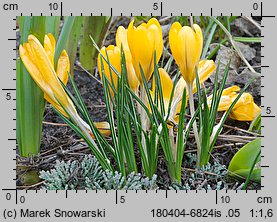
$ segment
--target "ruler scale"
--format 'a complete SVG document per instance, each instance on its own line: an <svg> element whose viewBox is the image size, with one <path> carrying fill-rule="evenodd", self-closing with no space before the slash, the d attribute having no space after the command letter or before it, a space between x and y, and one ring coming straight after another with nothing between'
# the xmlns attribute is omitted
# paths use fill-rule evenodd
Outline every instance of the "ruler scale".
<svg viewBox="0 0 277 222"><path fill-rule="evenodd" d="M180 0L168 1L152 1L142 0L134 2L123 0L111 1L107 0L94 2L81 0L75 1L43 1L27 0L7 1L1 0L0 8L2 32L0 36L1 41L1 63L2 69L0 86L1 92L0 96L1 106L1 128L2 154L0 158L1 170L1 202L0 213L1 221L103 221L197 221L276 221L276 206L277 196L276 187L277 151L275 147L276 129L276 83L277 79L274 67L276 61L277 44L276 40L277 32L276 6L274 1L243 1L233 0L228 2L215 0L202 2L198 1L184 1ZM113 191L93 190L89 191L81 190L71 191L21 190L16 189L16 106L16 77L15 73L16 43L16 16L60 16L133 16L137 15L160 16L191 15L230 16L234 15L245 16L257 16L261 17L262 37L261 52L262 130L262 190L247 190L241 191L231 190L209 191L202 190L180 191L171 190L143 191ZM271 113L266 112L267 108L271 109Z"/></svg>

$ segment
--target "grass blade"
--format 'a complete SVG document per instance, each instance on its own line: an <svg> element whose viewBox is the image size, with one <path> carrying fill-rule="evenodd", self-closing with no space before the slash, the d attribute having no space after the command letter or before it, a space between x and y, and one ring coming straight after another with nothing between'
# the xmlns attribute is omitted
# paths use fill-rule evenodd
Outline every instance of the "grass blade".
<svg viewBox="0 0 277 222"><path fill-rule="evenodd" d="M217 26L217 24L213 24L212 28L211 29L210 33L207 39L204 47L202 51L202 54L201 59L207 58L206 57L207 53L209 49L211 42L215 34Z"/></svg>
<svg viewBox="0 0 277 222"><path fill-rule="evenodd" d="M70 16L69 16L65 18L64 24L59 37L58 41L56 45L56 49L55 51L54 58L55 68L59 57L61 53L66 47L67 42L74 23L76 17ZM71 63L73 62L71 61L70 61Z"/></svg>

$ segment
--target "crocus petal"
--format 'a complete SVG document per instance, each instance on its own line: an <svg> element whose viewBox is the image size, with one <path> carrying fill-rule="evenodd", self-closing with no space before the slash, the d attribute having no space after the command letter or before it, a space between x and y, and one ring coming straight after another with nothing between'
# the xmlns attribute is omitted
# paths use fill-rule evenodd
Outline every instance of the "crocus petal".
<svg viewBox="0 0 277 222"><path fill-rule="evenodd" d="M121 73L121 55L120 50L117 46L111 45L110 45L106 48L107 47L102 47L98 56L98 68L100 75L101 79L102 79L102 75L104 70L104 74L111 84L114 84L116 90L117 86L118 77L117 75L110 67L108 63L105 59L103 59L106 58L112 66L116 69L118 73ZM101 59L103 64L104 69L103 71L102 70ZM113 94L113 90L111 89L110 89L112 94ZM105 58L100 58L102 53L102 56Z"/></svg>
<svg viewBox="0 0 277 222"><path fill-rule="evenodd" d="M135 92L137 92L139 86L139 82L135 72L135 70L132 63L132 59L130 51L125 50L127 51L123 52L125 53L126 64L127 72L127 77L130 88Z"/></svg>
<svg viewBox="0 0 277 222"><path fill-rule="evenodd" d="M178 65L182 63L182 46L178 37L178 34L180 30L182 27L180 23L178 22L174 22L171 27L169 33L169 41L172 54L177 64Z"/></svg>
<svg viewBox="0 0 277 222"><path fill-rule="evenodd" d="M47 54L49 59L51 62L52 66L54 66L54 57L56 42L54 36L50 33L47 35L45 35L44 40L44 49L46 53Z"/></svg>
<svg viewBox="0 0 277 222"><path fill-rule="evenodd" d="M150 42L152 38L153 46L153 51L157 52L156 53L156 60L158 61L160 58L162 54L163 48L162 28L161 28L160 24L157 19L153 18L151 18L148 22L147 24L148 28L148 35L150 38Z"/></svg>
<svg viewBox="0 0 277 222"><path fill-rule="evenodd" d="M158 70L159 74L161 87L162 89L163 97L164 107L166 111L168 110L170 99L173 88L173 83L169 75L163 68L159 68ZM156 85L156 80L157 79L153 78L152 87L152 92L151 90L152 98L154 98L154 94L157 86Z"/></svg>
<svg viewBox="0 0 277 222"><path fill-rule="evenodd" d="M228 95L239 92L240 91L240 87L236 86L236 85L229 87L223 90L222 95Z"/></svg>
<svg viewBox="0 0 277 222"><path fill-rule="evenodd" d="M62 82L66 85L68 81L68 75L70 71L70 61L67 52L64 50L63 50L58 60L57 65L57 72L56 70L57 75Z"/></svg>
<svg viewBox="0 0 277 222"><path fill-rule="evenodd" d="M102 135L107 136L111 135L110 126L108 122L94 122L95 126L98 128Z"/></svg>
<svg viewBox="0 0 277 222"><path fill-rule="evenodd" d="M139 85L139 84L135 71L134 67L132 63L132 56L128 45L127 34L127 28L126 30L123 26L119 26L116 33L116 46L121 49L122 46L125 55L126 65L128 75L127 76L128 81L131 88L134 92L137 92Z"/></svg>
<svg viewBox="0 0 277 222"><path fill-rule="evenodd" d="M214 72L216 68L216 66L213 60L201 60L198 65L198 74L200 82L200 84L201 84L207 80ZM193 85L193 93L196 93L197 91L196 80L194 80Z"/></svg>
<svg viewBox="0 0 277 222"><path fill-rule="evenodd" d="M162 88L163 98L169 100L173 89L173 83L169 75L163 68L159 68L158 70L160 79L161 86ZM152 86L152 90L155 91L156 87L156 78L153 78Z"/></svg>
<svg viewBox="0 0 277 222"><path fill-rule="evenodd" d="M127 38L127 28L126 30L123 26L119 26L116 33L116 46L120 48L121 50L121 44L122 46L124 51L130 51L129 48Z"/></svg>
<svg viewBox="0 0 277 222"><path fill-rule="evenodd" d="M32 54L30 51L30 46L28 43L24 43L22 47L22 45L19 46L20 57L29 73L38 86L43 90L44 94L44 98L50 103L65 116L67 117L67 115L64 111L60 106L53 96L51 97L47 95L51 95L52 91L51 87L49 86L47 82L46 83L42 74L41 74L36 65L33 61L32 58Z"/></svg>
<svg viewBox="0 0 277 222"><path fill-rule="evenodd" d="M186 84L185 80L181 77L177 82L175 88L174 97L176 97L180 95L182 96L183 94L184 89L186 88Z"/></svg>
<svg viewBox="0 0 277 222"><path fill-rule="evenodd" d="M219 103L218 110L219 111L227 111L232 103L232 99L231 97L226 95L222 95ZM208 99L208 106L210 106L212 102L212 100Z"/></svg>
<svg viewBox="0 0 277 222"><path fill-rule="evenodd" d="M229 87L223 90L222 95L220 99L219 105L218 107L218 111L227 111L237 96L238 95L237 92L240 91L240 87L234 85L234 86ZM212 103L212 101L213 95L210 95L207 99L208 106L210 107ZM235 108L240 101L240 99L236 104L234 108Z"/></svg>
<svg viewBox="0 0 277 222"><path fill-rule="evenodd" d="M196 45L195 35L193 30L189 27L188 26L184 26L178 33L178 37L182 43L184 49L182 52L182 58L183 60L179 66L180 66L180 70L186 82L192 82L195 78L195 67L196 63L195 61L197 58L197 54L195 49Z"/></svg>

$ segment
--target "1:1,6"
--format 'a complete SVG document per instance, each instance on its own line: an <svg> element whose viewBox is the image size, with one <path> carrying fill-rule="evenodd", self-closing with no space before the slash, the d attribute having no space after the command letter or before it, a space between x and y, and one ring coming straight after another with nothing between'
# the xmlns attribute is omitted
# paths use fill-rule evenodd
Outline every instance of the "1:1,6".
<svg viewBox="0 0 277 222"><path fill-rule="evenodd" d="M273 217L274 213L273 215L273 209L251 209L250 211L252 219L253 218L269 218Z"/></svg>

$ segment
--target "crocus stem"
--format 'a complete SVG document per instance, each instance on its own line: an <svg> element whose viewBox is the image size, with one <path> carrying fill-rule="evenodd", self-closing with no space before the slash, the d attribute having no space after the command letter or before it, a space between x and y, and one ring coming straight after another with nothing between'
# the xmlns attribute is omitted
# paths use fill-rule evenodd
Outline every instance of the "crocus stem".
<svg viewBox="0 0 277 222"><path fill-rule="evenodd" d="M196 121L194 121L193 126L193 130L196 143L197 147L197 165L198 167L200 163L201 147L198 131ZM195 112L194 104L193 93L193 84L187 84L187 87L189 95L189 103L191 116L193 117Z"/></svg>
<svg viewBox="0 0 277 222"><path fill-rule="evenodd" d="M147 132L149 128L149 122L146 111L141 107L140 106L140 111L141 125L143 130L147 133ZM141 94L140 94L142 102L145 104L147 104L147 98L146 91L144 87L145 86L141 86ZM148 156L147 153L146 144L146 140L144 134L142 134L142 144L146 158Z"/></svg>
<svg viewBox="0 0 277 222"><path fill-rule="evenodd" d="M67 108L67 111L70 117L77 126L79 127L86 137L100 153L101 153L97 145L90 134L89 131L92 133L90 129L87 128L84 124L84 122L78 114L69 108L68 110ZM108 164L110 164L109 161L110 160L107 160Z"/></svg>

